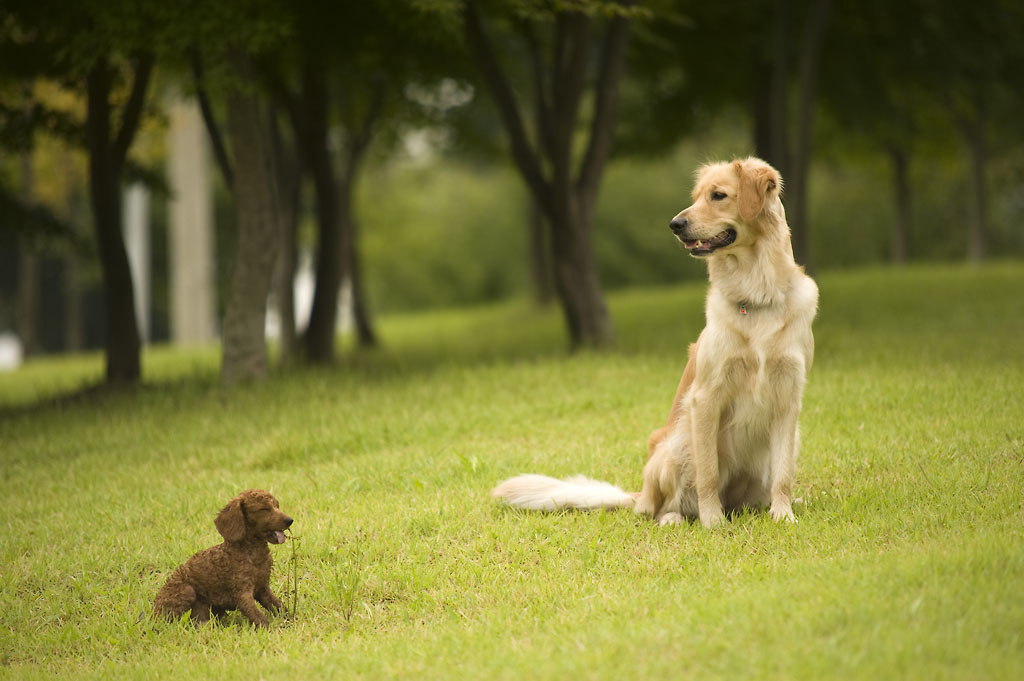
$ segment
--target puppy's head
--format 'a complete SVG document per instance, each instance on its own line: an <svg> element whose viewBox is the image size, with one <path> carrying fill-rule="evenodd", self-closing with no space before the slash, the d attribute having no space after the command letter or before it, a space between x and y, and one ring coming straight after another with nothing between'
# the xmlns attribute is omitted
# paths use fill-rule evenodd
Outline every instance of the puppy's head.
<svg viewBox="0 0 1024 681"><path fill-rule="evenodd" d="M215 519L215 526L226 541L235 543L247 540L262 541L277 544L285 543L285 536L283 531L292 525L293 519L279 510L279 503L269 492L254 489L244 491L232 499L219 513Z"/></svg>
<svg viewBox="0 0 1024 681"><path fill-rule="evenodd" d="M782 215L780 196L782 185L781 177L775 169L760 159L750 158L726 163L708 164L699 169L693 195L693 204L672 219L670 227L677 238L694 257L702 257L725 251L729 248L753 243L768 230L786 222L777 218Z"/></svg>

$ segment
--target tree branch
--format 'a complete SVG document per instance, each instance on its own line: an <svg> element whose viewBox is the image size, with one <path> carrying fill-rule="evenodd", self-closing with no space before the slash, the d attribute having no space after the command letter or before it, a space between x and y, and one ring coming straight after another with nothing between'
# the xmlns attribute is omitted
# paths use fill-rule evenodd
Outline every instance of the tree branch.
<svg viewBox="0 0 1024 681"><path fill-rule="evenodd" d="M555 32L552 59L553 67L553 75L555 82L559 82L564 78L565 66L567 58L569 39L569 14L565 12L556 13L555 20Z"/></svg>
<svg viewBox="0 0 1024 681"><path fill-rule="evenodd" d="M295 129L297 142L305 155L311 169L315 172L318 161L323 162L322 154L327 154L329 125L329 105L326 78L320 64L308 59L303 61L300 70L299 94L295 100L295 112L298 116Z"/></svg>
<svg viewBox="0 0 1024 681"><path fill-rule="evenodd" d="M560 39L565 41L565 46L558 51L563 54L562 62L556 66L556 80L554 84L554 112L555 138L560 147L558 151L559 155L566 155L566 162L571 154L571 142L585 85L585 80L592 39L592 19L583 13L574 13L566 16L562 30L563 21L559 25L561 34Z"/></svg>
<svg viewBox="0 0 1024 681"><path fill-rule="evenodd" d="M281 75L274 68L264 68L262 75L270 91L273 100L277 102L278 106L283 107L295 135L296 146L300 156L304 154L302 142L299 138L299 132L304 126L304 115L298 97L291 91Z"/></svg>
<svg viewBox="0 0 1024 681"><path fill-rule="evenodd" d="M769 80L769 99L768 108L770 135L769 151L767 160L786 178L789 174L791 159L788 123L789 62L790 16L789 0L774 0L771 39L771 58L772 64Z"/></svg>
<svg viewBox="0 0 1024 681"><path fill-rule="evenodd" d="M383 78L376 78L372 84L372 91L369 104L361 120L349 130L351 138L352 152L358 156L362 155L371 142L374 128L378 119L383 111L386 98L387 84Z"/></svg>
<svg viewBox="0 0 1024 681"><path fill-rule="evenodd" d="M806 164L806 158L810 145L822 49L829 22L833 0L816 0L811 10L803 30L798 81L797 137L794 162L801 172Z"/></svg>
<svg viewBox="0 0 1024 681"><path fill-rule="evenodd" d="M513 157L525 181L538 202L550 216L553 210L550 187L544 178L537 158L527 138L513 92L498 62L491 45L484 31L480 17L471 1L463 4L463 27L467 42L478 63L485 81L491 90L508 133Z"/></svg>
<svg viewBox="0 0 1024 681"><path fill-rule="evenodd" d="M231 190L234 186L234 174L230 159L227 152L222 135L213 113L211 103L203 85L203 70L201 58L197 51L193 51L191 55L191 64L195 89L202 118L208 133L216 162L226 185Z"/></svg>
<svg viewBox="0 0 1024 681"><path fill-rule="evenodd" d="M91 67L87 77L87 113L84 133L86 149L89 155L90 173L108 175L111 158L109 152L112 147L110 140L110 92L112 85L109 62L105 55L101 55ZM103 173L98 172L102 169Z"/></svg>
<svg viewBox="0 0 1024 681"><path fill-rule="evenodd" d="M596 193L603 171L611 152L618 109L618 87L624 71L630 35L631 21L627 16L617 15L611 21L605 41L595 94L594 113L592 120L588 147L581 165L578 182L579 189L586 194Z"/></svg>
<svg viewBox="0 0 1024 681"><path fill-rule="evenodd" d="M111 150L112 159L116 167L122 166L139 125L154 61L153 55L147 52L137 56L135 74L131 92L123 111L121 125Z"/></svg>
<svg viewBox="0 0 1024 681"><path fill-rule="evenodd" d="M525 21L519 21L517 26L528 48L531 70L534 83L534 91L536 116L540 143L544 148L552 149L554 137L552 113L546 89L546 79L544 73L544 66L540 46L531 24Z"/></svg>

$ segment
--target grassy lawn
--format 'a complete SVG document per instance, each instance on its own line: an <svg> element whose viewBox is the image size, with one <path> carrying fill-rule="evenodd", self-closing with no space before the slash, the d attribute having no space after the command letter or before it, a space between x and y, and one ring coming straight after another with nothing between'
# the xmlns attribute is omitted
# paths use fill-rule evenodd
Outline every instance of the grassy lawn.
<svg viewBox="0 0 1024 681"><path fill-rule="evenodd" d="M565 355L560 315L521 304L382 319L383 350L345 358L336 368L286 373L248 389L226 393L216 381L217 351L150 350L144 359L148 385L135 394L53 401L101 375L98 356L40 361L0 378L0 678L415 678L526 679L717 678L1016 679L1024 665L1024 263L1001 263L979 268L935 266L822 275L816 359L804 401L796 526L777 526L764 514L741 515L716 532L693 525L661 529L629 512L530 514L499 508L488 495L496 481L518 472L583 473L638 489L647 435L666 415L688 344L702 327L703 285L632 291L610 297L620 340L613 351ZM228 498L247 486L271 489L294 519L297 541L272 549L278 563L271 583L284 600L290 568L298 580L296 614L271 620L270 631L252 631L239 616L200 629L150 618L152 598L171 570L194 552L220 541L211 519Z"/></svg>

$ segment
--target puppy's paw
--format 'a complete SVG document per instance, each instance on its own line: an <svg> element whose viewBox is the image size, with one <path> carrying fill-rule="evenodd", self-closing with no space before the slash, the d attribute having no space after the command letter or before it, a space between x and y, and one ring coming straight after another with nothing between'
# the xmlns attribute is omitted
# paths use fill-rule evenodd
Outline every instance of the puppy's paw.
<svg viewBox="0 0 1024 681"><path fill-rule="evenodd" d="M773 503L770 509L770 515L775 522L785 521L792 524L796 524L797 520L794 515L791 507L789 504Z"/></svg>
<svg viewBox="0 0 1024 681"><path fill-rule="evenodd" d="M668 512L663 514L659 520L659 526L664 526L679 525L683 523L683 519L682 515L676 512Z"/></svg>

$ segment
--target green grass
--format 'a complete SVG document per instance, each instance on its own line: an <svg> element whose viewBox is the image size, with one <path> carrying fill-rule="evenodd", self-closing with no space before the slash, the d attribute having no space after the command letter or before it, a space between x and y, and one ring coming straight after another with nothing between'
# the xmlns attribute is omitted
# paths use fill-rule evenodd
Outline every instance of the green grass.
<svg viewBox="0 0 1024 681"><path fill-rule="evenodd" d="M1024 664L1024 263L1002 263L979 268L936 266L822 275L816 361L805 396L796 526L777 526L764 514L743 514L715 532L693 525L662 529L627 512L530 514L501 509L487 495L496 480L525 470L559 475L582 472L635 489L639 484L646 435L664 420L689 341L702 327L702 285L632 291L611 297L619 340L615 350L565 356L559 314L519 304L382 319L385 350L348 357L332 369L285 373L250 388L227 393L216 381L217 352L153 350L144 358L148 384L140 391L92 400L53 400L101 375L98 356L39 361L0 377L0 678L469 678L888 678L1014 679ZM219 541L211 518L229 497L245 487L271 488L296 521L299 602L295 617L272 619L270 631L253 631L238 618L199 629L141 617L168 573L193 552ZM278 564L272 583L282 593L294 544L273 548Z"/></svg>

